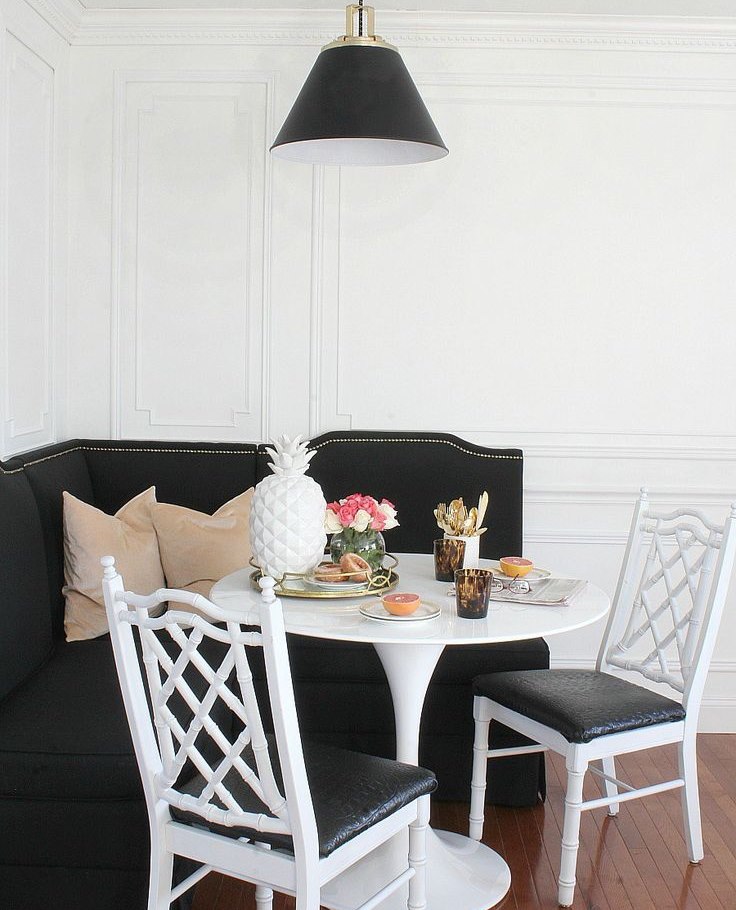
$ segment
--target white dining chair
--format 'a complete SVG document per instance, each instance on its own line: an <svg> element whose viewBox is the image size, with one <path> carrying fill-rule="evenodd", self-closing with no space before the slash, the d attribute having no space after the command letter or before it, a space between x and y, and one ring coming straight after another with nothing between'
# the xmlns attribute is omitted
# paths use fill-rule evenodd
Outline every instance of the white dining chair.
<svg viewBox="0 0 736 910"><path fill-rule="evenodd" d="M479 841L483 831L487 759L550 749L565 757L567 776L558 895L561 907L573 904L581 812L607 805L610 815L616 815L621 802L681 787L687 852L692 863L704 858L697 777L696 736L701 698L734 564L736 504L722 525L714 524L698 511L682 508L667 513L653 510L644 489L635 508L624 559L595 670L535 670L486 674L474 680L474 736L469 836ZM680 774L676 779L636 789L616 778L614 756L677 742ZM510 749L488 750L489 721L496 720L528 737L534 744ZM583 781L588 769L602 780L605 793L599 798L583 800ZM631 680L661 684L672 698ZM599 759L602 767L588 766ZM629 679L613 674L627 672Z"/></svg>
<svg viewBox="0 0 736 910"><path fill-rule="evenodd" d="M147 804L152 842L148 910L164 910L212 869L255 884L258 910L269 910L273 889L296 896L296 910L319 910L321 889L397 834L405 838L406 851L400 868L389 868L359 906L368 910L407 883L408 908L419 910L426 906L425 842L429 816L429 793L437 786L434 774L422 768L326 746L303 744L299 734L281 606L270 578L263 578L260 609L247 614L222 610L200 595L164 588L144 597L126 591L111 557L103 557L103 587L116 665ZM183 882L172 887L172 867L175 854L203 864ZM255 684L249 655L262 648L266 674L267 700ZM275 734L265 733L266 699ZM149 614L166 601L169 610L156 619ZM136 651L136 637L142 653L143 670ZM363 877L363 890L374 881ZM224 716L235 723L216 722Z"/></svg>

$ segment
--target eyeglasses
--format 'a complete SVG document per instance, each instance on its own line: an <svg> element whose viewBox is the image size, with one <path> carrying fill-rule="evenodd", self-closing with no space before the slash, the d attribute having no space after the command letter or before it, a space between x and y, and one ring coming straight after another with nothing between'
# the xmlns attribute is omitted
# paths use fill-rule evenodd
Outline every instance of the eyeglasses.
<svg viewBox="0 0 736 910"><path fill-rule="evenodd" d="M525 595L531 593L531 585L527 580L520 578L515 578L510 581L508 585L504 585L495 575L491 588L491 593L499 593L503 592L521 595ZM448 596L455 596L455 588L454 583L447 592Z"/></svg>
<svg viewBox="0 0 736 910"><path fill-rule="evenodd" d="M492 593L508 592L514 594L529 594L531 590L530 583L524 579L520 578L515 578L506 586L499 580L494 577L494 581L491 588Z"/></svg>

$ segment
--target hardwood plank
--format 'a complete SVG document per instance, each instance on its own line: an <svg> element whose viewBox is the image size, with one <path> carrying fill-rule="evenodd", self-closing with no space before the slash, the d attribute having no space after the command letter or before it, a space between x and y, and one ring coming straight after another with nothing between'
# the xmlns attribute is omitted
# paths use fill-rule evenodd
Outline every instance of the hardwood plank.
<svg viewBox="0 0 736 910"><path fill-rule="evenodd" d="M630 910L631 906L630 902L622 890L615 871L599 837L594 818L588 813L584 813L581 820L578 858L576 876L578 884L574 895L584 898L586 906L614 910ZM558 875L560 850L564 813L564 796L566 788L567 774L563 760L559 755L548 755L547 763L548 777L554 782L552 790L548 795L547 805L555 817L558 830L555 839L557 861L555 865ZM587 791L585 795L589 795L590 783L586 782Z"/></svg>
<svg viewBox="0 0 736 910"><path fill-rule="evenodd" d="M669 888L680 888L678 894L682 910L698 907L702 910L719 910L733 908L732 903L722 903L711 887L704 869L712 864L704 862L700 867L692 866L688 860L682 828L679 791L657 795L641 801L640 805L644 807L651 817L656 833L669 852L671 859L668 865L671 870L666 882ZM668 759L669 747L632 754L631 760L639 765L646 783L655 783L676 774L675 763ZM651 754L654 750L660 753L656 758Z"/></svg>
<svg viewBox="0 0 736 910"><path fill-rule="evenodd" d="M584 813L573 910L733 910L736 906L736 735L712 734L699 736L701 803L706 857L698 867L688 862L682 828L679 790L622 805L618 818L608 819L604 809ZM483 841L506 857L512 870L512 888L497 910L555 910L565 781L564 762L557 756L548 756L548 802L529 808L487 807ZM253 886L213 873L197 885L193 910L255 910ZM619 760L620 776L637 787L677 776L676 750L670 747L625 756ZM468 804L435 802L432 809L432 824L439 829L467 833ZM274 910L295 910L294 898L274 894ZM596 781L586 781L585 797L598 795Z"/></svg>

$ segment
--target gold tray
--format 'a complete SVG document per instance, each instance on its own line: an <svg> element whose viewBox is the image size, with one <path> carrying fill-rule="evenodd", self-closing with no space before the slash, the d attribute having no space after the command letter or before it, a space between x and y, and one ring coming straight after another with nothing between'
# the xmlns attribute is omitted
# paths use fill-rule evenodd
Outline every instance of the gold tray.
<svg viewBox="0 0 736 910"><path fill-rule="evenodd" d="M386 553L386 557L393 560L393 566L385 567L368 582L364 588L332 590L309 583L304 575L287 573L274 587L274 592L279 596L318 599L345 599L380 595L396 587L399 580L399 574L393 569L399 562L392 556ZM251 585L260 591L258 582L262 575L260 569L256 569L250 576Z"/></svg>

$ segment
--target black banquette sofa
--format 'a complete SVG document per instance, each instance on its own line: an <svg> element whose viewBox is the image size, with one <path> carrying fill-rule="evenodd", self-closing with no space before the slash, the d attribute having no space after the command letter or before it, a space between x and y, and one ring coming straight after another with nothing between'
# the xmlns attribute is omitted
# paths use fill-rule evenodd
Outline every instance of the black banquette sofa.
<svg viewBox="0 0 736 910"><path fill-rule="evenodd" d="M50 905L81 910L142 910L146 905L148 861L147 817L107 635L91 641L67 643L64 639L62 496L64 490L110 514L139 492L155 483L158 499L210 513L269 473L264 445L86 440L70 440L0 462L0 906L15 910L47 910ZM486 449L447 434L338 431L315 438L311 475L319 482L328 501L358 491L395 501L401 525L385 535L392 552L430 552L438 532L432 512L436 503L462 494L471 504L485 488L492 497L480 554L493 557L522 552L522 452ZM302 736L390 757L394 750L392 705L382 669L372 647L291 637L289 644ZM470 683L474 675L503 669L548 667L549 653L543 640L445 650L429 689L422 722L421 763L436 771L440 785L435 798L468 800L472 741L472 700ZM492 802L518 805L533 804L544 791L544 766L538 754L497 762L488 796ZM514 735L500 727L494 733L496 745L511 743Z"/></svg>

